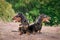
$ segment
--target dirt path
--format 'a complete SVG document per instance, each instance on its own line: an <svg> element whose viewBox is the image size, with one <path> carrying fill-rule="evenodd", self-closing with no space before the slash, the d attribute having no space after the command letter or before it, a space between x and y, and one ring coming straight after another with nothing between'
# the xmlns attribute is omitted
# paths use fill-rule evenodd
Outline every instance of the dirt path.
<svg viewBox="0 0 60 40"><path fill-rule="evenodd" d="M34 34L29 35L23 34L24 35L19 35L19 33L17 32L11 32L14 30L18 30L18 25L19 24L15 23L10 22L12 23L7 23L5 24L0 22L0 40L60 40L60 27L43 27L41 32L43 32L41 34L37 34L33 35Z"/></svg>

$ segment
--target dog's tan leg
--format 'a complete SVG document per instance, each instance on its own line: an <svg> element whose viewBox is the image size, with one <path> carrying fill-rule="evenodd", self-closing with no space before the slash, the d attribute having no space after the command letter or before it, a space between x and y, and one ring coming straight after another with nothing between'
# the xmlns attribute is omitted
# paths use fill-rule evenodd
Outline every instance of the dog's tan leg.
<svg viewBox="0 0 60 40"><path fill-rule="evenodd" d="M40 35L42 33L40 29L38 32Z"/></svg>
<svg viewBox="0 0 60 40"><path fill-rule="evenodd" d="M36 33L37 32L33 32L34 36Z"/></svg>
<svg viewBox="0 0 60 40"><path fill-rule="evenodd" d="M26 32L27 36L28 35L32 34L30 32Z"/></svg>

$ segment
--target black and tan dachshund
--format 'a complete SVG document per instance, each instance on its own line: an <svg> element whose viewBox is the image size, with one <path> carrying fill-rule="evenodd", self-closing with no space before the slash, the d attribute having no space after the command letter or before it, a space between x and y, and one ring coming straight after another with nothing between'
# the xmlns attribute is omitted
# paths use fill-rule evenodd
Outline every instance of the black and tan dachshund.
<svg viewBox="0 0 60 40"><path fill-rule="evenodd" d="M42 27L42 22L49 22L50 18L50 17L44 14L40 14L42 15L39 15L38 19L34 22L34 24L28 26L27 31L29 33L35 33L39 31L40 34Z"/></svg>
<svg viewBox="0 0 60 40"><path fill-rule="evenodd" d="M19 30L20 35L26 33L26 31L29 25L28 21L24 15L23 13L19 13L12 18L15 22L19 22L22 23L18 25L20 26L18 30Z"/></svg>

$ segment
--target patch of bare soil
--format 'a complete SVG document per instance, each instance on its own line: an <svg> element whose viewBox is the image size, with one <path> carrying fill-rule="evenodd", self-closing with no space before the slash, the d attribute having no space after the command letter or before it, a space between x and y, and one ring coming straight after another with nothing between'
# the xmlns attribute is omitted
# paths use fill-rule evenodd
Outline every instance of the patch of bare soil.
<svg viewBox="0 0 60 40"><path fill-rule="evenodd" d="M44 27L43 25L41 32L43 33L39 34L37 32L34 36L34 34L29 35L23 34L24 35L19 35L19 32L13 32L13 30L19 31L18 30L18 23L11 23L13 22L7 23L1 23L0 21L0 40L60 40L60 27Z"/></svg>

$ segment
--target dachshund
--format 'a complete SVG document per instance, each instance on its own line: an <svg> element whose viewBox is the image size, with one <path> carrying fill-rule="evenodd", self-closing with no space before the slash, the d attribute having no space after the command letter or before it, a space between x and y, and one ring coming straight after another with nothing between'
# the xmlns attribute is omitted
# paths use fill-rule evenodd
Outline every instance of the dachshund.
<svg viewBox="0 0 60 40"><path fill-rule="evenodd" d="M41 32L42 26L42 22L49 22L50 18L50 17L44 14L40 14L42 15L39 15L38 19L34 22L34 24L28 26L27 31L27 33L34 33L34 34L39 31L40 34Z"/></svg>
<svg viewBox="0 0 60 40"><path fill-rule="evenodd" d="M12 18L15 22L19 22L22 23L18 25L20 26L18 30L19 30L20 34L20 35L26 33L26 31L28 27L29 24L27 19L24 15L23 13L19 13Z"/></svg>

